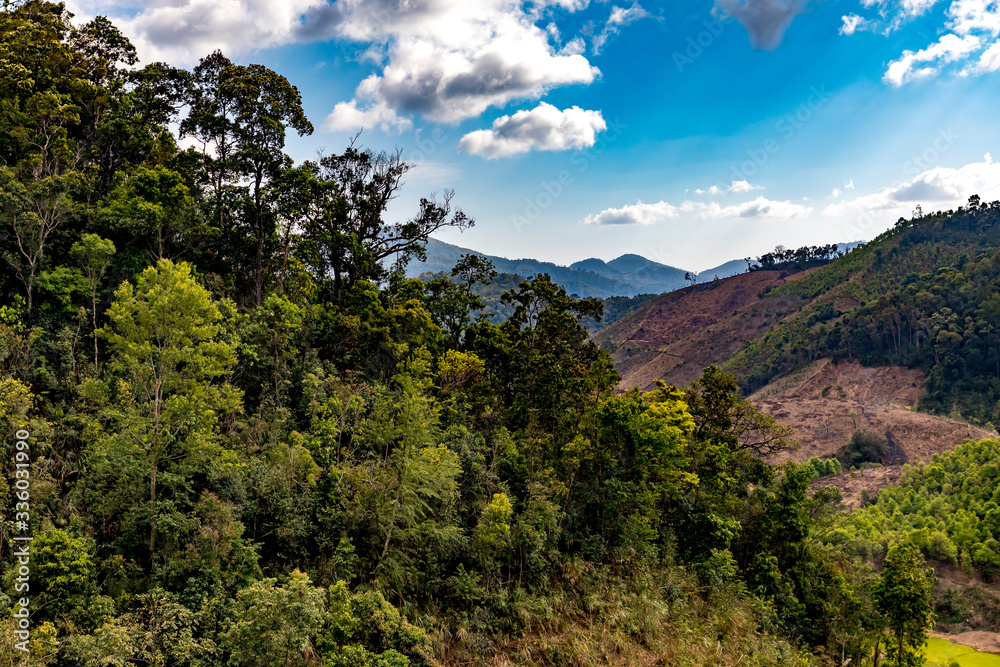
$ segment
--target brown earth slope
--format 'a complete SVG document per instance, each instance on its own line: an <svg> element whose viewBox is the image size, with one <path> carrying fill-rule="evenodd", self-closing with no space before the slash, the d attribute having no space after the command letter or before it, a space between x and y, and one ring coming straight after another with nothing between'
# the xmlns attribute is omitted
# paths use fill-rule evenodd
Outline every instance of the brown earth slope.
<svg viewBox="0 0 1000 667"><path fill-rule="evenodd" d="M745 343L765 333L776 322L798 307L798 302L782 299L761 300L760 296L765 289L779 285L808 273L789 274L782 271L756 271L671 292L595 335L595 341L610 350L622 378L621 388L639 387L646 390L654 388L656 379L663 379L670 384L682 386L699 377L705 367L725 361Z"/></svg>
<svg viewBox="0 0 1000 667"><path fill-rule="evenodd" d="M848 442L856 429L863 428L885 436L889 440L891 449L889 465L878 468L845 473L825 478L816 484L840 487L848 506L857 506L863 489L871 492L897 481L903 464L925 462L936 453L952 450L966 438L977 439L994 436L992 432L961 421L915 411L918 395L924 379L921 371L897 367L866 368L856 363L835 364L825 359L770 384L750 397L758 407L795 429L795 437L802 443L799 450L787 457L800 462L813 457L828 458Z"/></svg>

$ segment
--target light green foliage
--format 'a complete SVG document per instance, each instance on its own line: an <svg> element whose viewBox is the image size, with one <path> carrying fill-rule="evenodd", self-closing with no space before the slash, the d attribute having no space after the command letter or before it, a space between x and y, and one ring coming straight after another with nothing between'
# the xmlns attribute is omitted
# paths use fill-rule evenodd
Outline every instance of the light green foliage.
<svg viewBox="0 0 1000 667"><path fill-rule="evenodd" d="M316 646L328 667L434 667L437 663L433 656L432 646L425 632L409 623L380 593L351 593L344 581L339 581L329 589L324 628Z"/></svg>
<svg viewBox="0 0 1000 667"><path fill-rule="evenodd" d="M94 357L95 371L98 366L98 338L99 334L97 324L97 293L104 276L116 251L113 242L98 235L89 233L82 235L80 241L73 244L70 254L82 269L83 274L90 289L92 322L94 341Z"/></svg>
<svg viewBox="0 0 1000 667"><path fill-rule="evenodd" d="M905 541L916 545L929 558L977 570L988 578L1000 569L1000 542L1000 510L997 505L1000 495L1000 471L995 460L1000 454L1000 440L984 440L977 442L966 441L954 451L935 455L929 463L905 468L898 487L888 487L880 491L875 502L863 509L855 511L832 536L833 541L849 543L859 554L879 555L886 552L889 543Z"/></svg>
<svg viewBox="0 0 1000 667"><path fill-rule="evenodd" d="M923 663L924 645L934 617L931 602L934 575L932 569L922 569L923 562L916 547L904 544L891 547L883 563L882 572L872 591L876 611L880 613L888 633L887 643L887 657L898 667L920 667Z"/></svg>
<svg viewBox="0 0 1000 667"><path fill-rule="evenodd" d="M843 470L840 461L835 458L821 459L818 457L812 457L805 463L812 471L814 478L820 478L832 475L840 474Z"/></svg>
<svg viewBox="0 0 1000 667"><path fill-rule="evenodd" d="M163 166L139 166L132 173L120 174L119 183L100 210L100 214L112 230L126 233L132 243L153 256L155 260L169 259L177 255L178 249L186 240L190 242L208 233L182 175ZM100 240L83 238L81 252L85 258L84 267L94 262L99 267L102 259L114 254L115 248Z"/></svg>
<svg viewBox="0 0 1000 667"><path fill-rule="evenodd" d="M224 645L229 656L229 664L250 667L289 667L308 664L307 657L313 638L323 625L324 591L311 585L309 576L296 570L292 572L287 583L279 586L275 579L265 579L241 590L237 596L234 622L224 637Z"/></svg>
<svg viewBox="0 0 1000 667"><path fill-rule="evenodd" d="M239 350L242 363L241 372L249 375L253 380L252 384L261 384L269 389L277 408L285 403L291 382L291 375L305 316L304 309L284 296L270 293L261 305L253 310L242 334L242 343Z"/></svg>
<svg viewBox="0 0 1000 667"><path fill-rule="evenodd" d="M39 287L53 297L65 312L70 313L76 312L72 304L78 296L85 294L90 290L83 274L77 268L60 266L51 270L45 271L38 275L37 283Z"/></svg>
<svg viewBox="0 0 1000 667"><path fill-rule="evenodd" d="M114 403L107 408L109 435L91 450L89 460L97 479L102 479L107 486L99 491L104 497L99 503L108 512L120 511L122 504L136 504L129 513L132 521L149 523L149 556L154 550L158 523L184 525L177 499L161 500L161 490L172 495L183 489L185 478L209 463L219 450L215 428L220 416L239 408L240 391L218 382L230 374L236 358L231 344L217 340L221 315L206 291L193 279L189 265L160 260L155 268L151 267L138 276L135 287L126 281L115 293L116 299L107 313L110 325L103 330L112 354L111 370L116 378ZM145 480L145 499L140 494L141 480Z"/></svg>
<svg viewBox="0 0 1000 667"><path fill-rule="evenodd" d="M35 536L31 545L34 594L33 599L43 619L69 621L85 627L101 619L90 618L89 599L96 591L96 572L93 541L85 537L71 537L61 530L50 530Z"/></svg>
<svg viewBox="0 0 1000 667"><path fill-rule="evenodd" d="M484 509L474 532L473 541L477 555L487 572L492 573L497 566L495 559L509 549L510 544L513 509L507 495L503 493L496 493Z"/></svg>
<svg viewBox="0 0 1000 667"><path fill-rule="evenodd" d="M199 636L198 628L203 621L208 620L203 612L193 612L177 602L175 597L159 588L139 596L134 611L106 621L91 634L76 634L70 640L65 652L68 657L88 667L124 667L139 664L155 667L172 667L176 666L205 667L217 665L221 654L213 641Z"/></svg>

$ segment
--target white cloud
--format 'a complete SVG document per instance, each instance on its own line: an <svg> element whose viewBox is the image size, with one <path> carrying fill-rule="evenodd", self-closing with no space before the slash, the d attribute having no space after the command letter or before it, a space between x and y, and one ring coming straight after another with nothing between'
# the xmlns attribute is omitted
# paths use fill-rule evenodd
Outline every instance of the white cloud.
<svg viewBox="0 0 1000 667"><path fill-rule="evenodd" d="M162 0L146 4L123 0L100 1L75 0L68 3L68 8L80 18L101 14L111 16L117 25L132 39L143 61L163 60L176 64L189 65L218 48L230 56L295 41L301 15L323 0Z"/></svg>
<svg viewBox="0 0 1000 667"><path fill-rule="evenodd" d="M701 219L763 218L772 219L787 219L809 215L814 209L787 201L779 201L769 200L761 196L753 200L734 205L724 207L714 201L707 204L695 203L690 207L698 211ZM693 203L685 202L686 206Z"/></svg>
<svg viewBox="0 0 1000 667"><path fill-rule="evenodd" d="M610 208L585 218L583 222L587 224L608 225L649 225L686 214L695 216L703 220L753 218L776 220L806 216L812 213L812 208L786 201L772 201L761 196L753 200L734 205L723 206L716 202L706 203L702 202L686 201L678 207L663 201L652 204L639 202L618 208Z"/></svg>
<svg viewBox="0 0 1000 667"><path fill-rule="evenodd" d="M962 37L950 33L943 36L935 43L925 49L915 52L905 50L900 58L890 63L883 78L884 81L898 87L912 80L931 76L938 73L941 65L961 60L982 47L979 38L973 35Z"/></svg>
<svg viewBox="0 0 1000 667"><path fill-rule="evenodd" d="M992 72L1000 69L1000 40L992 44L980 57L975 67L976 71L981 72Z"/></svg>
<svg viewBox="0 0 1000 667"><path fill-rule="evenodd" d="M887 35L895 31L908 22L927 13L940 0L862 0L861 5L868 9L877 8L877 16L870 18L866 18L853 14L842 17L843 24L839 34L850 35L857 31L879 31Z"/></svg>
<svg viewBox="0 0 1000 667"><path fill-rule="evenodd" d="M951 0L945 13L946 19L937 34L945 33L936 41L920 51L905 50L898 59L891 61L882 81L897 87L913 80L938 75L948 64L966 62L966 67L951 70L962 76L1000 70L1000 52L989 49L975 61L972 57L986 44L995 41L1000 32L1000 0ZM855 14L843 16L840 34L849 35L860 30L881 30L888 35L912 18L925 15L939 0L861 0L862 7L877 9L878 16L868 18Z"/></svg>
<svg viewBox="0 0 1000 667"><path fill-rule="evenodd" d="M964 205L972 194L978 194L986 201L1000 199L1000 163L994 163L988 153L982 162L970 163L958 168L940 167L929 169L917 175L913 180L894 187L885 187L877 192L829 205L823 210L822 215L836 217L854 213L879 214L890 219L900 215L908 217L913 208L919 204L927 211L934 209L949 209Z"/></svg>
<svg viewBox="0 0 1000 667"><path fill-rule="evenodd" d="M734 180L730 186L721 188L715 184L706 189L699 188L695 190L695 194L702 195L707 194L712 195L716 195L724 193L740 193L763 189L763 186L755 185L750 184L747 180Z"/></svg>
<svg viewBox="0 0 1000 667"><path fill-rule="evenodd" d="M539 8L552 7L557 6L565 10L572 12L583 10L589 5L589 0L539 0L532 3Z"/></svg>
<svg viewBox="0 0 1000 667"><path fill-rule="evenodd" d="M748 32L751 44L757 49L773 50L779 46L787 29L796 15L806 12L807 0L715 0L715 6L718 13L732 15L741 23Z"/></svg>
<svg viewBox="0 0 1000 667"><path fill-rule="evenodd" d="M459 150L489 158L505 157L532 151L554 151L588 147L595 143L597 133L607 128L600 111L585 110L576 106L563 110L542 101L535 109L518 111L511 116L504 115L494 121L491 128L472 132L463 136L458 145Z"/></svg>
<svg viewBox="0 0 1000 667"><path fill-rule="evenodd" d="M996 0L955 0L948 9L947 14L951 20L947 23L947 27L959 34L965 35L974 32L986 32L994 36L1000 33L1000 9Z"/></svg>
<svg viewBox="0 0 1000 667"><path fill-rule="evenodd" d="M677 218L680 212L678 208L664 201L650 204L639 201L635 204L626 205L620 208L608 208L595 215L588 216L583 220L584 224L602 225L650 225L673 218Z"/></svg>
<svg viewBox="0 0 1000 667"><path fill-rule="evenodd" d="M860 29L860 30L864 30L869 27L869 22L865 19L855 14L842 16L842 25L839 30L839 34L844 35L851 35Z"/></svg>
<svg viewBox="0 0 1000 667"><path fill-rule="evenodd" d="M326 118L324 122L324 127L329 130L336 131L363 128L378 128L384 131L391 129L402 130L412 126L410 119L398 116L393 109L381 102L372 105L365 109L358 109L357 102L353 100L349 102L340 102L336 104L333 110Z"/></svg>
<svg viewBox="0 0 1000 667"><path fill-rule="evenodd" d="M737 181L733 181L729 189L729 192L737 193L753 191L754 190L764 189L764 186L751 185L747 180L739 180Z"/></svg>
<svg viewBox="0 0 1000 667"><path fill-rule="evenodd" d="M455 122L478 115L491 106L500 107L519 99L538 99L552 88L572 84L589 84L600 74L579 51L579 43L571 41L563 51L555 50L546 31L534 24L534 20L516 0L427 0L415 3L409 0L340 0L308 15L306 25L329 23L328 32L348 40L385 44L387 63L381 72L361 83L353 101L357 107L384 104L400 115L419 114L434 121ZM557 3L564 9L580 9L585 2ZM325 21L322 14L337 14Z"/></svg>
<svg viewBox="0 0 1000 667"><path fill-rule="evenodd" d="M620 28L631 23L643 18L649 17L651 15L635 1L631 7L627 8L614 6L608 19L601 33L595 36L593 40L593 49L595 53L599 53L609 38L619 32Z"/></svg>

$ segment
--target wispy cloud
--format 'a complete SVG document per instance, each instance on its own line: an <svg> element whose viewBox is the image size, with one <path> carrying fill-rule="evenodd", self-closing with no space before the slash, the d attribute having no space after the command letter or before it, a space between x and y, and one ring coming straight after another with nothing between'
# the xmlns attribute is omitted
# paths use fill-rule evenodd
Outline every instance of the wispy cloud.
<svg viewBox="0 0 1000 667"><path fill-rule="evenodd" d="M689 216L703 220L746 219L784 220L810 215L814 209L787 201L774 201L762 197L732 205L724 206L717 202L705 202L685 201L678 207L663 201L655 203L645 203L641 201L618 208L608 208L599 213L588 216L583 220L584 224L601 225L650 225L670 219Z"/></svg>
<svg viewBox="0 0 1000 667"><path fill-rule="evenodd" d="M897 87L915 79L929 77L938 73L942 65L961 60L982 47L978 37L971 35L960 37L949 33L941 37L937 42L926 48L916 52L904 51L900 58L890 63L883 78L885 82Z"/></svg>
<svg viewBox="0 0 1000 667"><path fill-rule="evenodd" d="M699 188L694 191L695 194L702 195L717 195L727 193L741 193L764 189L764 186L750 184L747 180L733 180L730 186L722 187L715 185L705 188Z"/></svg>

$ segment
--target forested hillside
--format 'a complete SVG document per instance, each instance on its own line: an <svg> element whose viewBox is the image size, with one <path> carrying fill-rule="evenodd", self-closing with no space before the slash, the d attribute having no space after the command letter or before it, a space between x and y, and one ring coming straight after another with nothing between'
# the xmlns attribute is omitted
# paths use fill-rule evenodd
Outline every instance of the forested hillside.
<svg viewBox="0 0 1000 667"><path fill-rule="evenodd" d="M609 355L588 339L582 320L601 316L600 301L572 298L544 273L504 291L510 315L501 325L472 318L481 301L473 289L493 277L479 257L462 257L451 277L427 284L404 276L407 260L421 256L431 232L474 224L451 197L413 201L413 218L392 224L383 214L409 168L402 155L373 153L357 145L296 165L283 151L287 133L310 134L297 89L281 74L211 53L189 72L163 63L139 64L129 41L102 17L74 27L62 4L33 1L0 12L0 235L0 419L4 448L0 653L5 663L94 667L110 665L404 667L408 665L831 665L836 660L918 660L929 624L931 576L911 546L891 545L879 574L848 546L820 540L836 523L837 492L808 493L814 468L763 460L795 446L788 429L740 398L736 379L714 367L683 390L666 385L616 394L619 376ZM12 555L30 535L30 566ZM986 267L970 252L965 266Z"/></svg>

